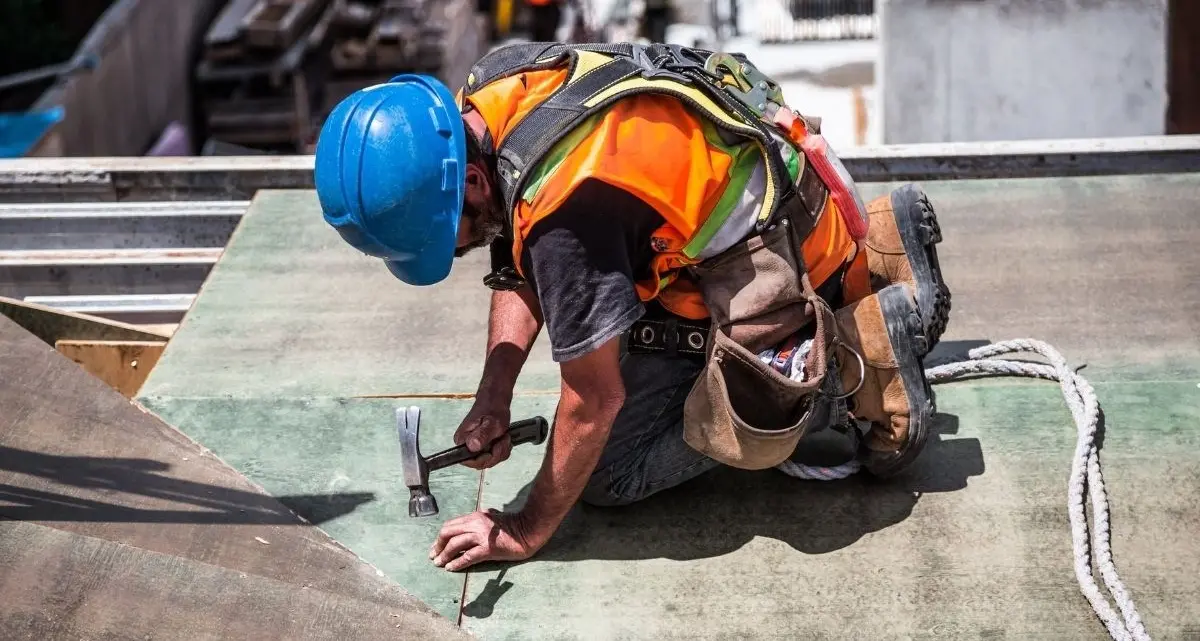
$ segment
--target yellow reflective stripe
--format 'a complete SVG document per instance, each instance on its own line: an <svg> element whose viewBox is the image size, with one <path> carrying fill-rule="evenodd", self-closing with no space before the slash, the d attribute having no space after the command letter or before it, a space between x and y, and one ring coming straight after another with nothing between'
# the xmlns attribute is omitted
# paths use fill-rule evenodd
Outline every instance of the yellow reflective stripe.
<svg viewBox="0 0 1200 641"><path fill-rule="evenodd" d="M581 78L597 68L613 61L611 56L589 51L578 50L576 52L577 58L574 71L572 75L568 80L566 84L571 84L577 81Z"/></svg>
<svg viewBox="0 0 1200 641"><path fill-rule="evenodd" d="M700 90L685 86L675 81L660 79L647 79L639 77L633 77L610 86L594 95L583 103L585 107L591 108L617 94L636 89L652 88L665 92L673 93L688 98L710 115L735 128L749 133L756 134L757 130L726 113Z"/></svg>
<svg viewBox="0 0 1200 641"><path fill-rule="evenodd" d="M685 86L675 81L660 79L649 79L634 77L615 84L597 93L584 102L584 106L590 109L602 102L618 94L637 89L652 88L660 92L671 93L687 98L711 117L752 136L765 159L769 150L757 139L758 130L740 121L724 111L699 89ZM773 208L777 188L773 171L766 171L766 188L758 220L764 220Z"/></svg>

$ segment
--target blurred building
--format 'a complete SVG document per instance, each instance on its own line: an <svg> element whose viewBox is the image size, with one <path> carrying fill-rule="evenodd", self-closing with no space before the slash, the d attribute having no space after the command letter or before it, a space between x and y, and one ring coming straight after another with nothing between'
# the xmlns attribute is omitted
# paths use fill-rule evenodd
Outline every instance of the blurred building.
<svg viewBox="0 0 1200 641"><path fill-rule="evenodd" d="M1200 51L1196 1L1188 0L878 0L881 50L878 65L884 143L904 143L1156 135L1199 127L1196 90L1200 77L1195 62ZM1174 97L1176 117L1167 117Z"/></svg>

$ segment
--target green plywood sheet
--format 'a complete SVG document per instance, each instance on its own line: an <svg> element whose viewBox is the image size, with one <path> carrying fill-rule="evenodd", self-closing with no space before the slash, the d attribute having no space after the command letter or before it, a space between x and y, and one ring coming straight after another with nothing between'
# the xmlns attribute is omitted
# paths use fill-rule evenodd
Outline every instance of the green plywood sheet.
<svg viewBox="0 0 1200 641"><path fill-rule="evenodd" d="M888 486L853 480L825 485L799 483L774 472L752 474L723 470L629 509L578 509L548 548L532 561L470 575L462 621L485 638L1104 638L1074 583L1064 490L1075 436L1056 386L1006 380L941 388L941 430L916 476ZM426 289L401 285L375 260L355 253L322 221L313 192L261 192L145 386L140 400L276 495L371 492L373 500L338 512L321 527L443 614L456 615L463 578L431 567L425 554L440 522L474 507L480 476L464 468L434 474L442 515L422 523L408 519L391 411L410 401L426 407L426 452L447 443L469 400L353 399L370 395L470 393L476 388L486 336L486 255L460 260L447 282ZM1200 176L1125 177L926 183L946 236L939 253L955 298L950 328L935 359L983 342L1022 337L1047 339L1097 385L1111 425L1104 453L1113 504L1117 562L1155 638L1200 636L1197 553L1186 533L1200 528L1194 499L1200 477L1195 427L1200 400L1200 256L1191 250L1200 242ZM514 419L535 411L550 416L559 382L543 335L526 368ZM483 475L486 507L509 505L536 472L539 450L522 447L510 462ZM865 185L867 195L882 193L883 185Z"/></svg>
<svg viewBox="0 0 1200 641"><path fill-rule="evenodd" d="M578 507L540 555L522 564L496 565L470 575L462 625L485 639L728 639L732 638L907 639L1107 639L1107 635L1080 594L1074 577L1065 488L1076 435L1057 386L990 383L940 386L938 427L927 451L911 474L886 485L858 479L827 483L797 481L774 471L751 472L723 469L624 509ZM1200 636L1200 558L1193 539L1200 528L1200 456L1200 389L1192 383L1097 385L1108 423L1102 456L1112 509L1115 560L1153 639L1185 639ZM485 475L483 507L517 505L540 456L527 450Z"/></svg>
<svg viewBox="0 0 1200 641"><path fill-rule="evenodd" d="M480 280L486 272L487 252L475 254L457 263L449 280L435 287L409 287L390 275L380 261L355 252L322 220L314 192L259 192L198 297L140 394L147 396L341 396L402 393L473 392L477 385L485 347L489 292ZM539 345L522 384L526 388L557 389L557 367L549 361L547 345Z"/></svg>
<svg viewBox="0 0 1200 641"><path fill-rule="evenodd" d="M294 500L288 505L302 515L320 523L323 530L440 613L455 620L465 575L444 572L431 564L427 553L443 521L475 510L480 479L478 472L459 466L432 473L429 486L439 503L440 515L418 519L407 516L409 493L403 481L393 409L409 403L384 400L302 399L276 400L160 398L142 400L144 406L197 440L273 495L338 495L356 498L351 505L306 504ZM452 445L452 434L471 406L469 401L420 400L422 452L427 455ZM543 409L552 399L540 398L514 404L514 417Z"/></svg>
<svg viewBox="0 0 1200 641"><path fill-rule="evenodd" d="M435 517L414 520L407 515L408 491L403 482L394 417L395 404L387 401L202 399L143 399L143 405L200 442L273 495L335 494L361 497L355 506L290 506L302 516L321 522L322 529L443 615L455 620L462 586L462 578L435 571L425 553L441 522L450 515L475 509L479 480L478 472L465 468L447 470L430 481L443 513ZM445 442L452 434L461 402L423 403L422 429L431 442ZM334 517L314 511L331 509L343 515Z"/></svg>
<svg viewBox="0 0 1200 641"><path fill-rule="evenodd" d="M992 340L1032 336L1050 341L1075 362L1090 365L1093 376L1144 380L1167 373L1195 376L1200 368L1200 290L1200 255L1190 250L1200 241L1200 176L1117 177L926 183L943 227L942 262L954 294L954 309L947 340ZM313 192L260 192L186 319L143 389L146 396L357 396L370 394L472 392L476 387L485 340L488 291L480 282L487 257L478 253L457 263L448 281L429 288L406 287L389 275L379 261L355 253L323 221ZM557 369L549 360L544 335L536 346L520 385L527 390L555 390ZM866 185L867 195L882 193L883 185Z"/></svg>

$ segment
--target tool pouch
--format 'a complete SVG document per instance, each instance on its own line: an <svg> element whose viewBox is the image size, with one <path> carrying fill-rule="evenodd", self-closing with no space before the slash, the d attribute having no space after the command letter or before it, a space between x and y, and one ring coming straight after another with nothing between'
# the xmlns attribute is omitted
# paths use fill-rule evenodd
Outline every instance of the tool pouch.
<svg viewBox="0 0 1200 641"><path fill-rule="evenodd" d="M777 224L710 259L692 267L692 273L710 314L714 327L719 329L733 341L751 352L756 353L778 343L803 327L809 319L805 311L806 296L802 290L801 277L804 267L798 253L800 245L793 233L793 221L784 217Z"/></svg>
<svg viewBox="0 0 1200 641"><path fill-rule="evenodd" d="M779 464L791 454L799 441L825 413L815 410L832 348L833 316L827 304L814 291L798 257L790 223L786 220L692 269L712 317L707 361L684 406L684 440L694 449L726 465L744 469L764 469ZM806 380L797 382L779 373L758 358L757 354L816 321L814 340L806 362Z"/></svg>

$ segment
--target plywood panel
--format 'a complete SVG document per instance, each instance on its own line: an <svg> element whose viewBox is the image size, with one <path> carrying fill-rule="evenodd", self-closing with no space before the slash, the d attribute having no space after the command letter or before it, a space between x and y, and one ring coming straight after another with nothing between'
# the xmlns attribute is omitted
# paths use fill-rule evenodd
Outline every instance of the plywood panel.
<svg viewBox="0 0 1200 641"><path fill-rule="evenodd" d="M860 478L828 483L799 481L774 470L756 472L722 469L623 509L578 506L539 556L520 564L495 564L470 574L462 626L486 639L682 639L1063 639L1100 641L1109 638L1076 585L1067 510L1067 485L1076 432L1056 385L998 382L938 387L940 413L930 444L910 474L885 484ZM1200 430L1200 389L1190 381L1171 383L1115 383L1096 386L1107 420L1102 457L1111 506L1114 561L1153 639L1191 639L1200 635L1200 559L1194 533L1200 530ZM540 462L540 451L526 450L486 474L481 507L518 509Z"/></svg>
<svg viewBox="0 0 1200 641"><path fill-rule="evenodd" d="M94 639L186 639L190 641L232 639L325 640L446 639L465 638L448 621L429 613L340 596L267 579L32 524L8 521L0 523L0 562L6 570L0 577L3 606L0 610L0 636L9 640Z"/></svg>
<svg viewBox="0 0 1200 641"><path fill-rule="evenodd" d="M294 398L167 398L141 399L147 407L200 442L275 497L321 496L370 497L366 500L340 505L292 503L303 516L321 520L323 530L445 617L456 618L465 575L444 572L431 564L427 552L443 522L476 509L480 479L479 472L460 466L434 472L429 485L441 508L438 516L418 519L407 516L409 492L404 483L394 416L395 409L413 402L422 408L421 441L425 455L453 445L452 434L471 406L469 401L425 399L414 401L394 401L382 399Z"/></svg>
<svg viewBox="0 0 1200 641"><path fill-rule="evenodd" d="M100 379L128 398L132 398L144 381L159 359L166 345L165 341L152 342L118 341L78 341L60 340L54 345L57 351L81 366L84 370Z"/></svg>
<svg viewBox="0 0 1200 641"><path fill-rule="evenodd" d="M260 191L153 373L140 394L144 396L232 396L239 397L352 396L376 394L474 392L482 366L490 291L480 282L488 269L485 249L457 262L448 281L433 287L409 287L390 275L380 260L362 255L344 242L322 219L314 193L307 191ZM535 348L520 385L525 389L558 389L558 367L550 361L544 335Z"/></svg>

